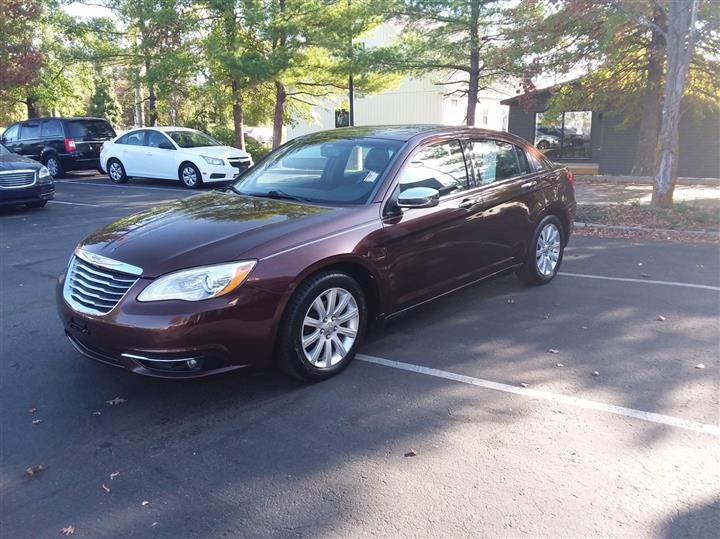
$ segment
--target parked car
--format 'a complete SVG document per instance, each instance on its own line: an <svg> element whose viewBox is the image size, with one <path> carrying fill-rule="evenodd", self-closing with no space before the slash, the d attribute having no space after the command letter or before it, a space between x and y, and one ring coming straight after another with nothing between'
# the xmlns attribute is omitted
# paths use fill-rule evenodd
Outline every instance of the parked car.
<svg viewBox="0 0 720 539"><path fill-rule="evenodd" d="M162 377L195 377L275 362L288 373L305 380L321 380L342 371L354 357L369 321L392 317L447 293L513 270L526 282L537 285L549 283L557 273L571 231L575 207L573 178L566 168L556 168L537 150L515 135L478 129L424 126L344 128L308 135L285 144L224 189L172 202L125 218L94 233L79 244L57 286L57 306L68 337L79 352L91 358L141 374Z"/></svg>
<svg viewBox="0 0 720 539"><path fill-rule="evenodd" d="M103 146L100 156L101 165L114 183L125 183L131 177L137 177L178 180L188 188L194 189L205 183L228 182L253 165L251 157L246 151L224 145L202 132L190 129L174 127L151 127L131 130Z"/></svg>
<svg viewBox="0 0 720 539"><path fill-rule="evenodd" d="M62 177L65 172L81 170L100 170L99 155L103 143L115 137L116 133L108 122L101 118L82 117L84 118L38 118L16 123L8 127L0 138L0 142L13 152L36 160L44 164L54 178Z"/></svg>
<svg viewBox="0 0 720 539"><path fill-rule="evenodd" d="M0 144L0 206L17 205L24 205L35 208L44 207L48 201L54 198L55 189L51 176L47 168L37 161L12 153L4 146Z"/></svg>
<svg viewBox="0 0 720 539"><path fill-rule="evenodd" d="M537 148L547 154L547 150L554 149L558 149L560 145L560 138L555 135L544 133L538 129L535 134L535 139L534 143Z"/></svg>

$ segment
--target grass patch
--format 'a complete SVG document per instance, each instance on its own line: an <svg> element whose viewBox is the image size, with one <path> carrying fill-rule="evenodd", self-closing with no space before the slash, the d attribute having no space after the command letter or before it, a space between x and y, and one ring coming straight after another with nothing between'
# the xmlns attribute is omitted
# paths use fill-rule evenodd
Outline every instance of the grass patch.
<svg viewBox="0 0 720 539"><path fill-rule="evenodd" d="M576 221L597 224L628 226L685 231L693 231L716 232L720 229L720 212L716 209L704 208L681 202L675 204L673 208L665 209L636 203L605 205L598 205L582 204L578 205Z"/></svg>

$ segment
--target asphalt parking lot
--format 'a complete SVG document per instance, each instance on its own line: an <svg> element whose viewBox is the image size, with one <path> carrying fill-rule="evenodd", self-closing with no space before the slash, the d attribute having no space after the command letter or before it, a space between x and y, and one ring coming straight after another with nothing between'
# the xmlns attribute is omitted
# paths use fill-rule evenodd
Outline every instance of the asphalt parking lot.
<svg viewBox="0 0 720 539"><path fill-rule="evenodd" d="M145 379L81 358L66 340L55 312L54 285L77 241L100 226L135 211L193 193L168 183L146 181L117 186L102 178L78 175L58 182L56 200L41 210L1 210L0 218L0 537L59 537L62 528L73 525L76 537L326 537L605 536L716 537L720 528L720 258L717 245L574 237L566 253L561 275L547 287L529 288L510 275L447 297L372 332L359 358L342 375L321 384L303 385L271 372L250 372L185 383ZM33 478L25 468L41 464L48 468ZM127 401L113 406L106 402L118 397Z"/></svg>

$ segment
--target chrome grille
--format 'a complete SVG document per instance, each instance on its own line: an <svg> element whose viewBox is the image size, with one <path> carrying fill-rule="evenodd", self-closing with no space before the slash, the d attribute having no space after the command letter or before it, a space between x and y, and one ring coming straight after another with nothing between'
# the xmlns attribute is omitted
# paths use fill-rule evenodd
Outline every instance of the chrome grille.
<svg viewBox="0 0 720 539"><path fill-rule="evenodd" d="M239 171L243 171L248 168L249 168L250 164L250 160L248 159L229 159L228 161L231 166L235 168L239 169Z"/></svg>
<svg viewBox="0 0 720 539"><path fill-rule="evenodd" d="M18 188L30 186L35 183L35 170L14 170L12 171L0 171L0 188L10 189L11 188Z"/></svg>
<svg viewBox="0 0 720 539"><path fill-rule="evenodd" d="M76 255L72 259L68 269L64 291L64 295L69 304L79 311L94 314L104 315L111 311L138 279L138 275L122 272L103 266L92 264Z"/></svg>

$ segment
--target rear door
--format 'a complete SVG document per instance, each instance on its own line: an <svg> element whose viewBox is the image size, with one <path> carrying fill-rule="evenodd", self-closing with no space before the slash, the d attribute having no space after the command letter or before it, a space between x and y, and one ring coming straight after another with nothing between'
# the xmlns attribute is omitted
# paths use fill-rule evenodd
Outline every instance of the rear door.
<svg viewBox="0 0 720 539"><path fill-rule="evenodd" d="M517 262L523 259L527 242L532 232L533 214L541 201L544 182L542 175L531 169L524 152L520 147L506 141L488 138L468 141L475 180L481 188L482 198L482 210L478 216L478 234L482 239L482 247L486 262L486 272L490 273Z"/></svg>
<svg viewBox="0 0 720 539"><path fill-rule="evenodd" d="M40 161L43 144L41 137L41 120L29 120L21 124L20 132L19 149L17 152L33 159Z"/></svg>
<svg viewBox="0 0 720 539"><path fill-rule="evenodd" d="M64 140L65 139L62 121L58 119L48 119L42 121L41 130L41 135L43 146L41 149L44 158L46 153L50 151L59 154L63 154L67 152Z"/></svg>
<svg viewBox="0 0 720 539"><path fill-rule="evenodd" d="M114 131L110 125L106 120L98 119L72 119L66 121L66 136L74 141L78 159L95 159L99 158L100 151L104 142L112 139L116 136Z"/></svg>
<svg viewBox="0 0 720 539"><path fill-rule="evenodd" d="M138 176L142 177L147 174L147 167L144 142L146 130L136 130L125 134L117 140L113 146L117 146L116 153L125 169L127 176Z"/></svg>
<svg viewBox="0 0 720 539"><path fill-rule="evenodd" d="M146 163L146 173L149 177L156 178L177 180L179 163L177 161L177 151L166 135L158 131L152 130L147 130L146 135L143 161ZM173 149L163 148L158 147L162 144L167 144L171 145Z"/></svg>

